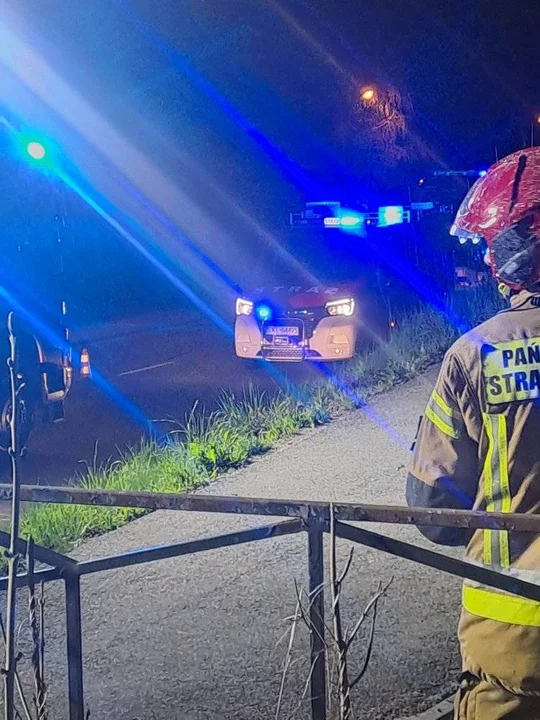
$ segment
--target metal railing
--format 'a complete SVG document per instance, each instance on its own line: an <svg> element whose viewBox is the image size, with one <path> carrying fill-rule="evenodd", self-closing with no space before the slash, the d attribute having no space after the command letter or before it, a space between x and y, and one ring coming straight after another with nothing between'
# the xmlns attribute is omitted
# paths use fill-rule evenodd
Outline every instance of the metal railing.
<svg viewBox="0 0 540 720"><path fill-rule="evenodd" d="M531 515L419 509L406 507L178 494L139 493L92 491L73 487L57 488L23 486L19 488L21 501L123 507L190 512L218 513L289 518L283 521L202 539L143 549L87 561L79 561L40 546L34 546L34 558L50 567L33 572L33 583L61 580L65 588L69 720L84 720L83 651L80 578L89 574L297 533L306 532L310 603L310 649L311 657L310 690L312 720L326 720L326 670L324 577L325 573L323 538L330 530L331 516L335 536L496 588L540 602L540 586L503 573L355 526L350 522L371 522L404 525L438 526L469 529L485 529L540 533L540 517ZM11 486L0 484L0 500L11 500L13 491ZM28 586L28 573L16 575L16 587ZM26 550L26 541L19 539L15 544L15 552L22 555ZM0 532L0 546L9 547L10 536ZM8 577L0 578L0 591L8 588Z"/></svg>

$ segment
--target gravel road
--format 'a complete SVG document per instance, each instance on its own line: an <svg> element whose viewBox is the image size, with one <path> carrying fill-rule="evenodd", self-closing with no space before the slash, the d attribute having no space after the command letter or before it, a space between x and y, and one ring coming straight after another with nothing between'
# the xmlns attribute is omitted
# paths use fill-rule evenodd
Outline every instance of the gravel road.
<svg viewBox="0 0 540 720"><path fill-rule="evenodd" d="M306 587L306 539L303 534L86 577L82 580L86 700L93 720L218 720L251 720L274 718L287 642L283 640L295 607L295 581ZM357 547L343 602L346 623L353 623L380 582L394 581L380 604L373 658L367 673L355 692L356 717L363 720L411 715L430 699L451 688L459 668L455 631L459 605L459 580L375 551ZM350 414L329 426L300 434L244 469L230 474L204 492L247 496L403 504L406 456L435 377L435 370L376 399L369 411ZM107 535L83 543L75 554L80 558L93 558L143 547L208 536L251 525L264 524L266 520L211 515L157 512ZM51 587L48 604L48 675L54 719L66 719L62 597ZM299 629L291 668L286 678L282 718L307 718L309 705L300 698L308 670L306 661L307 633ZM423 543L415 528L372 528L403 539ZM353 667L360 666L366 636L359 637L352 659ZM347 556L347 544L340 545L341 560Z"/></svg>

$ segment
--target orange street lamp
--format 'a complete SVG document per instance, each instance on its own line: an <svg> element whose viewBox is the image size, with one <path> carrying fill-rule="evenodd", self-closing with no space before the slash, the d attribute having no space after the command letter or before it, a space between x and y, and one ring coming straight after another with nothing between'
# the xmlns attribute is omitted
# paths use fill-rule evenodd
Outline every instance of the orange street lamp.
<svg viewBox="0 0 540 720"><path fill-rule="evenodd" d="M535 126L540 126L540 114L536 114L538 115L535 115L532 123L531 122L530 137L530 144L532 148L535 144Z"/></svg>
<svg viewBox="0 0 540 720"><path fill-rule="evenodd" d="M373 100L374 100L376 96L376 92L374 88L370 87L367 87L362 89L360 97L362 101L369 102Z"/></svg>

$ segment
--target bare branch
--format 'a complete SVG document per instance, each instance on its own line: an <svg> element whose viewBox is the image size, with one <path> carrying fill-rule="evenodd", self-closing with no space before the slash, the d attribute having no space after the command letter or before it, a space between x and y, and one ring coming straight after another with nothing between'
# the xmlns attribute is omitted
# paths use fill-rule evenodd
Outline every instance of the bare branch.
<svg viewBox="0 0 540 720"><path fill-rule="evenodd" d="M317 661L318 656L314 658L312 663L307 677L304 686L300 699L292 713L287 720L295 720L298 714L299 709L308 696L312 677L315 665Z"/></svg>
<svg viewBox="0 0 540 720"><path fill-rule="evenodd" d="M278 720L281 708L286 679L288 671L291 665L292 655L297 626L301 616L301 603L300 598L297 601L295 612L289 635L289 641L283 669L277 706L276 709L275 720Z"/></svg>
<svg viewBox="0 0 540 720"><path fill-rule="evenodd" d="M354 554L354 548L351 548L349 554L347 561L344 568L337 581L341 585L346 578L350 570Z"/></svg>
<svg viewBox="0 0 540 720"><path fill-rule="evenodd" d="M368 644L368 646L364 660L363 666L357 675L350 684L351 691L357 685L364 676L368 668L371 658L373 649L375 632L376 623L377 605L375 605L373 617L370 629L370 634Z"/></svg>
<svg viewBox="0 0 540 720"><path fill-rule="evenodd" d="M32 720L30 709L24 693L18 670L15 670L15 682L20 701L26 718L26 720ZM5 645L6 638L5 627L3 620L1 612L0 615L0 631Z"/></svg>
<svg viewBox="0 0 540 720"><path fill-rule="evenodd" d="M377 615L378 601L386 592L393 580L392 577L383 589L381 582L379 585L379 592L368 605L366 612L366 616L369 611L369 607L373 607L373 614L368 645L363 665L361 669L350 685L351 690L356 686L365 675L371 659L373 649ZM353 635L351 640L355 638Z"/></svg>
<svg viewBox="0 0 540 720"><path fill-rule="evenodd" d="M317 655L313 660L312 665L311 663L310 671L307 678L301 698L302 701L306 699L309 693L311 681L315 665L318 659L319 655Z"/></svg>
<svg viewBox="0 0 540 720"><path fill-rule="evenodd" d="M341 720L351 720L352 713L347 663L347 655L348 645L344 637L342 624L340 602L342 583L349 571L352 560L352 552L350 553L344 570L338 578L337 573L337 547L335 529L335 514L333 504L330 508L330 541L331 545L330 556L330 585L332 596L334 640L337 648L338 689L340 714Z"/></svg>
<svg viewBox="0 0 540 720"><path fill-rule="evenodd" d="M303 621L308 628L309 629L311 625L309 618L306 614L303 605L302 600L302 596L303 590L299 588L296 579L294 583L295 587L295 591L297 602L297 606L299 609L300 614Z"/></svg>
<svg viewBox="0 0 540 720"><path fill-rule="evenodd" d="M40 672L43 683L45 683L45 665L44 661L45 643L45 603L46 605L45 596L45 585L42 580L40 588L40 596L39 601L40 619L39 623L40 631Z"/></svg>
<svg viewBox="0 0 540 720"><path fill-rule="evenodd" d="M357 622L352 632L350 637L347 641L347 645L350 646L354 640L356 636L372 607L376 606L379 600L387 591L393 581L392 577L389 582L383 587L381 582L379 584L377 593L374 595L366 606L361 616Z"/></svg>
<svg viewBox="0 0 540 720"><path fill-rule="evenodd" d="M34 576L34 542L30 537L27 547L27 562L29 605L29 622L32 640L32 665L34 673L35 700L38 720L47 720L46 701L46 688L41 673L41 667L42 663L41 654L42 636L43 628L39 629L37 620L36 603Z"/></svg>
<svg viewBox="0 0 540 720"><path fill-rule="evenodd" d="M325 589L325 585L321 585L312 592L308 597L309 601L308 610L311 610L311 605L321 592ZM312 623L302 604L301 609L302 620L310 632L312 629ZM295 588L297 601L305 591L299 590L297 582L295 580ZM325 630L330 634L332 638L332 628L324 621ZM326 639L318 633L318 635L324 644L327 645Z"/></svg>

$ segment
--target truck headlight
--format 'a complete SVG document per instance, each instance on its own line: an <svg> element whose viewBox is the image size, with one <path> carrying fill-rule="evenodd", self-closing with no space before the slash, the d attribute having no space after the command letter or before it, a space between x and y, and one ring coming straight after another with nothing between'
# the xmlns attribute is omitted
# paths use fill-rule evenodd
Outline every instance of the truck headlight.
<svg viewBox="0 0 540 720"><path fill-rule="evenodd" d="M253 302L239 297L236 301L236 315L251 315L253 312L254 306Z"/></svg>
<svg viewBox="0 0 540 720"><path fill-rule="evenodd" d="M343 316L352 316L354 312L355 308L355 302L353 298L348 298L344 299L336 300L329 301L326 305L326 309L329 315L334 316L340 315Z"/></svg>

